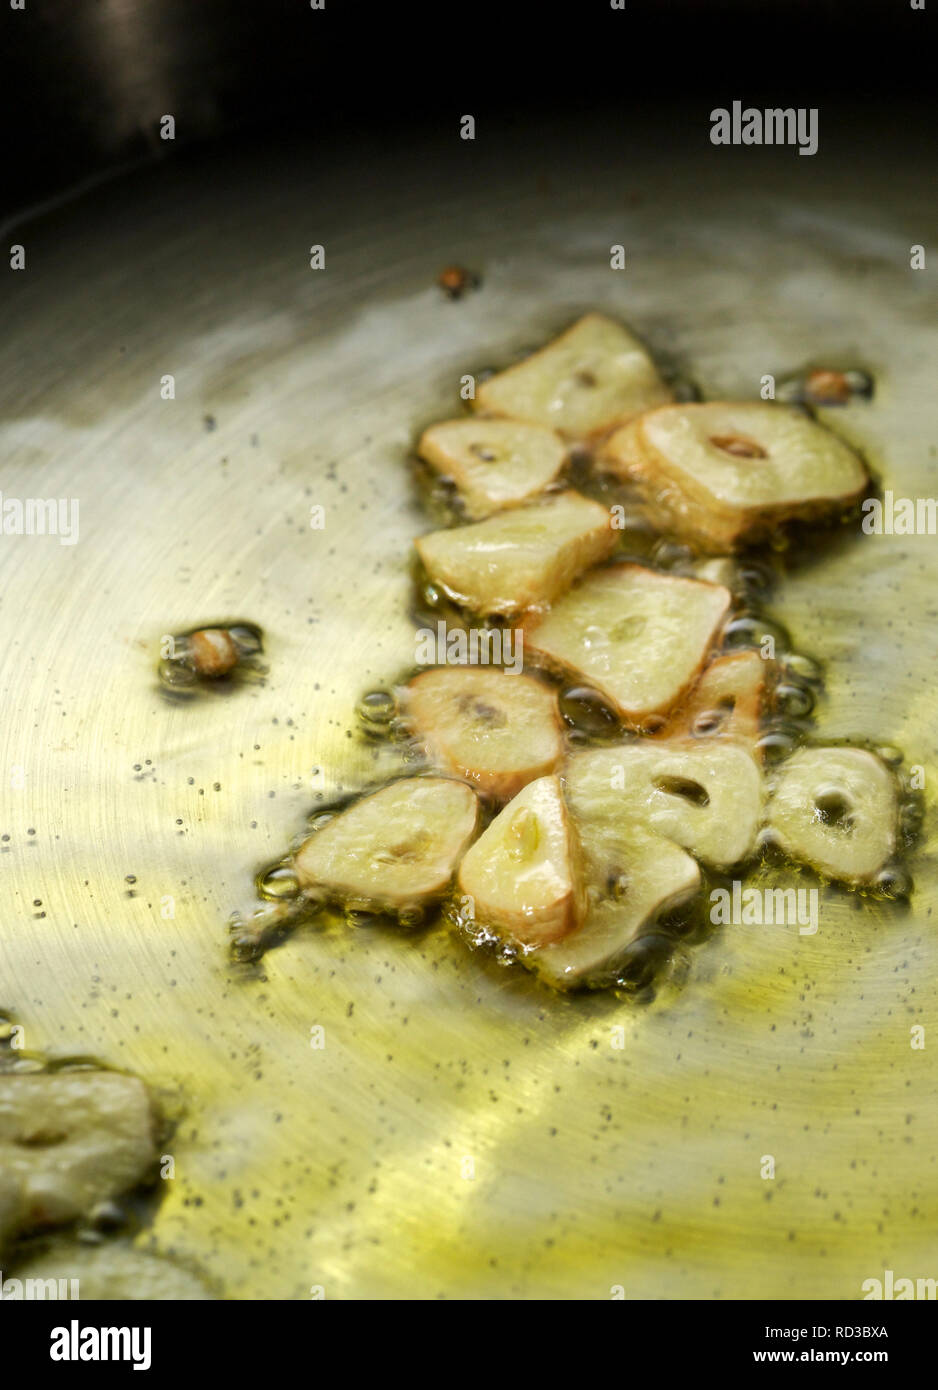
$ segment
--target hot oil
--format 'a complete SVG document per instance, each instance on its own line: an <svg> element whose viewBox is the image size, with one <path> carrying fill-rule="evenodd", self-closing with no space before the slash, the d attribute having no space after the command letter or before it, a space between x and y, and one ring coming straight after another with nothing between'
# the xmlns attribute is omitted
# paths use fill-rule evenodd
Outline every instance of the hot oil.
<svg viewBox="0 0 938 1390"><path fill-rule="evenodd" d="M757 752L768 771L814 737L816 705L824 699L824 670L816 656L797 649L785 627L771 616L772 598L789 574L805 563L816 565L827 550L843 547L852 512L820 528L803 524L780 527L761 543L729 558L718 559L652 524L639 491L599 471L589 448L579 446L570 450L566 465L548 491L569 486L617 510L622 519L620 546L605 564L633 561L676 576L718 579L732 587L733 607L711 656L756 650L766 661L770 689L762 707ZM424 926L443 919L469 947L486 951L499 966L514 965L526 952L480 924L466 920L457 895L450 894L434 913L423 908L390 916L367 902L328 904L304 896L287 859L258 874L258 894L279 904L272 912L255 914L265 924L248 935L235 931L235 959L257 961L267 947L285 939L288 927L326 911L325 922L363 925ZM652 922L624 951L618 970L596 984L648 1001L654 998L655 982L664 970L676 979L675 953L681 945L701 944L715 932L704 911L710 889L722 876L705 872L702 891L681 909ZM556 689L568 752L661 733L665 721L652 721L639 730L625 726L601 692L583 684L570 683L542 666L525 661L524 672ZM400 747L410 775L433 771L422 754L418 734L401 715L397 691L423 667L406 670L392 687L364 692L356 709L360 737L372 742L391 741ZM882 902L906 902L914 885L903 859L917 844L923 817L923 796L898 773L900 784L900 841L895 862L886 866L871 885L849 889L834 884L834 892ZM466 610L428 576L417 558L411 560L413 622L427 628L442 623L448 631L504 630L521 616L484 617ZM458 493L450 482L413 456L411 462L416 492L434 524L452 526L466 524ZM776 869L818 880L816 875L780 855L770 836L761 834L752 860L735 868L750 884ZM699 712L690 731L693 738L718 737L730 708ZM876 747L874 738L852 737L850 745L868 747L896 770L904 759L900 749ZM312 831L357 798L353 796L327 808L308 825ZM700 391L687 379L681 380L679 399L699 400ZM482 827L502 809L482 797Z"/></svg>
<svg viewBox="0 0 938 1390"><path fill-rule="evenodd" d="M82 543L72 551L34 541L2 547L4 604L32 624L11 628L4 766L26 765L25 794L7 791L2 832L6 1002L24 1019L28 1050L84 1052L183 1089L191 1116L176 1132L177 1175L143 1240L190 1257L234 1298L386 1297L553 1298L860 1298L862 1278L883 1271L932 1273L935 1135L931 1051L910 1051L910 1027L930 1021L937 999L932 836L909 857L917 884L908 907L830 889L819 935L729 928L701 951L691 929L656 978L649 1007L625 1008L613 992L553 997L523 968L500 971L436 930L405 944L384 929L350 933L326 912L255 966L229 969L220 924L249 887L249 868L278 862L307 812L400 769L396 742L356 734L353 711L362 691L389 686L413 652L403 557L428 515L400 495L416 413L429 423L450 413L457 381L481 362L479 343L539 344L596 304L640 329L656 353L691 361L708 398L751 398L763 370L786 376L811 351L819 365L862 363L877 374L877 395L830 418L839 433L876 448L886 485L921 496L934 491L933 318L926 277L908 270L909 229L934 224L933 192L899 161L838 162L806 185L804 159L738 187L739 161L708 169L651 139L624 192L622 155L605 128L552 142L539 174L537 145L509 144L505 169L413 154L374 186L383 200L384 255L361 218L361 170L310 182L307 159L276 173L212 161L211 179L189 179L167 163L156 199L143 174L30 234L43 239L5 337L5 456L27 496L40 469L52 494L82 495ZM771 599L797 650L824 660L824 695L814 715L824 740L866 735L934 768L934 541L867 540L850 528L816 556L811 538L771 557L785 575ZM271 676L229 698L153 699L154 634L242 610L272 635ZM322 222L323 193L342 252L341 274L311 275L297 249L296 228ZM429 280L453 258L485 269L484 289L452 306ZM630 271L612 275L602 248L626 214ZM325 501L329 526L314 548L297 508ZM154 400L167 361L186 384L173 407ZM102 197L127 255L115 274L114 239L100 236ZM64 306L86 329L79 342L60 331ZM262 293L251 295L244 264L262 268ZM778 1182L762 1180L762 1156L778 1160ZM326 1047L310 1049L311 1026L323 1027ZM180 232L180 183L191 212ZM694 186L693 209L674 190Z"/></svg>

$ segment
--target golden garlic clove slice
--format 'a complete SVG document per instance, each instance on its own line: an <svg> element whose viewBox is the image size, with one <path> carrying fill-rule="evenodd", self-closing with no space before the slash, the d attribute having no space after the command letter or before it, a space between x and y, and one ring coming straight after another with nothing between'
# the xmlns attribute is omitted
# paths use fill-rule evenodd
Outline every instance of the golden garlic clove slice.
<svg viewBox="0 0 938 1390"><path fill-rule="evenodd" d="M614 550L617 538L607 509L571 490L495 514L470 525L432 532L414 542L427 573L455 602L476 613L506 615L549 604L565 591L578 575Z"/></svg>
<svg viewBox="0 0 938 1390"><path fill-rule="evenodd" d="M435 424L423 433L418 445L418 455L437 472L452 481L458 490L467 516L471 519L481 519L496 511L531 499L554 481L566 461L567 447L553 430L534 424L501 419L464 418Z"/></svg>
<svg viewBox="0 0 938 1390"><path fill-rule="evenodd" d="M526 783L555 771L563 756L562 729L555 692L535 677L496 670L457 666L427 670L411 680L401 694L401 713L436 768L466 780L482 794L499 801L511 800Z"/></svg>

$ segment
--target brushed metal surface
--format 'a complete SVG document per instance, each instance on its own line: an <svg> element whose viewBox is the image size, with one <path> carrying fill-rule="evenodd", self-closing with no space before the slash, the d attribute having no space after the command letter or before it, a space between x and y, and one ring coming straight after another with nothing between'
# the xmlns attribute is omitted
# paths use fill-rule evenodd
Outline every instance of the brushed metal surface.
<svg viewBox="0 0 938 1390"><path fill-rule="evenodd" d="M580 145L554 138L537 149L508 141L498 168L412 149L328 167L306 155L182 164L111 185L20 229L28 267L9 284L0 357L0 483L5 497L77 497L81 539L0 536L3 660L0 999L25 1025L27 1046L59 1055L85 1051L142 1074L185 1111L171 1147L177 1170L143 1244L192 1259L233 1298L375 1297L608 1297L616 1284L630 1297L852 1297L882 1269L934 1277L936 1106L931 1030L936 1020L935 864L929 842L915 856L912 910L825 893L818 936L730 927L679 960L651 1003L555 997L525 977L473 956L439 927L408 938L389 930L299 931L253 975L228 964L225 919L253 901L252 874L281 853L314 805L395 765L356 734L355 701L413 663L408 547L426 524L405 463L416 430L454 408L461 374L505 362L591 306L620 316L687 368L708 395L757 395L760 376L827 359L870 366L878 393L833 418L901 496L935 493L934 302L927 275L909 270L909 243L925 240L932 211L912 171L811 181L798 158L772 163L758 192L734 182L731 164L618 170L612 147L586 166ZM934 698L935 537L857 537L798 568L772 604L803 649L828 663L821 731L897 744L936 777ZM262 625L268 680L176 705L154 679L160 635L229 615ZM433 278L450 261L479 270L483 288L456 304L442 297ZM609 271L610 244L627 246L627 273ZM308 269L310 244L326 246L326 270ZM926 1050L909 1047L914 1023L926 1025ZM312 504L325 507L325 529L309 528ZM164 375L175 376L175 400L160 397ZM625 1027L625 1049L610 1046L613 1024ZM778 1176L759 1177L769 1153Z"/></svg>

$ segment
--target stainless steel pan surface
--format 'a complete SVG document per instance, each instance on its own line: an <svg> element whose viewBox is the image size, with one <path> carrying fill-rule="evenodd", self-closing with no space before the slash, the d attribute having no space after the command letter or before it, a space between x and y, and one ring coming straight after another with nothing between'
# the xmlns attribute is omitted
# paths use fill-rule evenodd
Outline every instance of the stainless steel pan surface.
<svg viewBox="0 0 938 1390"><path fill-rule="evenodd" d="M417 933L303 926L252 970L229 961L226 921L254 902L253 874L280 856L312 809L398 768L398 753L365 740L354 717L358 699L414 664L410 543L428 524L408 464L416 432L456 409L461 375L503 365L593 307L622 319L712 396L757 397L761 377L828 361L870 369L877 391L833 419L898 496L935 492L934 301L927 276L910 270L909 249L933 223L934 203L914 168L882 167L811 180L793 151L771 163L754 190L728 162L695 163L651 149L625 173L609 141L510 135L496 164L444 159L428 145L311 166L301 149L267 161L237 151L133 173L17 226L29 269L7 286L0 370L0 447L3 496L78 499L79 539L2 536L2 1004L23 1024L28 1048L55 1056L87 1054L145 1077L175 1117L175 1174L137 1244L192 1264L226 1298L382 1297L585 1298L851 1298L885 1269L934 1276L937 1110L931 1052L910 1047L911 1026L938 1027L935 856L927 819L908 907L825 892L818 935L728 927L677 956L648 999L559 995L468 950L438 924ZM938 772L934 711L935 537L861 536L802 557L772 595L771 611L826 669L819 731L896 746L925 771L927 801ZM169 699L155 679L161 635L235 617L262 627L267 676L186 701ZM450 262L476 270L482 286L454 303L434 283ZM610 271L609 246L628 246L626 273ZM310 269L310 246L325 247L325 269Z"/></svg>

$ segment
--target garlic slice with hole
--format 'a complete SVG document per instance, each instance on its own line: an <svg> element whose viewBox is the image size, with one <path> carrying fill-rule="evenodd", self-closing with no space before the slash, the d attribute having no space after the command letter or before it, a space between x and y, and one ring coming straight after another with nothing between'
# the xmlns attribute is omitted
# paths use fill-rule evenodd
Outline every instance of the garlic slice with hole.
<svg viewBox="0 0 938 1390"><path fill-rule="evenodd" d="M862 749L846 747L802 748L782 763L774 777L767 823L785 854L806 862L833 879L856 883L870 882L893 855L897 841L898 796L895 775L875 754Z"/></svg>
<svg viewBox="0 0 938 1390"><path fill-rule="evenodd" d="M731 548L789 519L818 517L845 507L857 500L868 483L867 471L857 454L842 440L797 409L766 402L667 405L649 412L612 435L602 453L602 468L640 485L659 524L713 548Z"/></svg>

